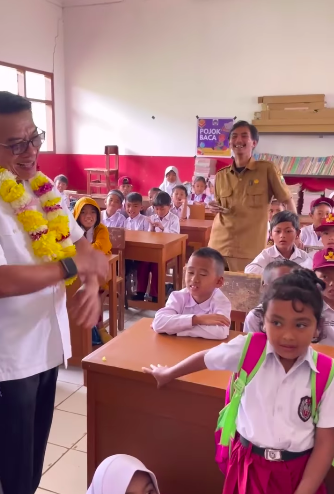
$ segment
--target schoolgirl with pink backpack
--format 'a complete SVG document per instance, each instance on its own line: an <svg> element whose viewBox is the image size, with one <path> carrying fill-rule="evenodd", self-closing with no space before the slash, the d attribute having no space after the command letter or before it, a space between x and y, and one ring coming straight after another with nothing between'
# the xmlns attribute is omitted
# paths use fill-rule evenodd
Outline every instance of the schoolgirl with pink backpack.
<svg viewBox="0 0 334 494"><path fill-rule="evenodd" d="M228 342L192 356L172 367L151 366L142 370L156 377L159 388L178 377L207 368L211 370L229 370L233 372L230 388L226 393L226 406L219 416L216 434L216 460L225 476L223 494L326 494L324 480L334 458L334 386L333 382L334 368L332 359L314 350L310 345L313 339L322 336L321 314L323 305L321 291L326 286L313 272L301 269L284 276L273 282L264 295L263 303L264 319L264 332L238 336Z"/></svg>

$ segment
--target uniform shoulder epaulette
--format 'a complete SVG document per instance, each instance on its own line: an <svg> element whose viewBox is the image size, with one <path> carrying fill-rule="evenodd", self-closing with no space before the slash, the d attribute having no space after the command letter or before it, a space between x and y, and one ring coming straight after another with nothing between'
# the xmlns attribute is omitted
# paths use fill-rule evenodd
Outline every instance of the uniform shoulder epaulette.
<svg viewBox="0 0 334 494"><path fill-rule="evenodd" d="M216 175L221 172L225 170L230 169L232 167L232 163L231 165L226 166L222 168L216 172Z"/></svg>

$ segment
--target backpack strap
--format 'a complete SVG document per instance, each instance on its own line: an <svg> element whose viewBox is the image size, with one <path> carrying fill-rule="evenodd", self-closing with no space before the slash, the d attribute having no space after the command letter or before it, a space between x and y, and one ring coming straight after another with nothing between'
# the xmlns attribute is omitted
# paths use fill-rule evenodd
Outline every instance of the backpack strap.
<svg viewBox="0 0 334 494"><path fill-rule="evenodd" d="M319 409L323 394L331 383L333 379L334 375L334 362L331 358L326 355L319 353L314 350L313 353L313 360L316 366L318 372L311 371L311 385L312 407L312 415L314 424L317 424L319 417Z"/></svg>
<svg viewBox="0 0 334 494"><path fill-rule="evenodd" d="M230 401L227 406L222 411L218 419L217 429L222 429L221 440L221 445L228 445L231 438L234 438L236 430L236 420L241 399L245 386L250 382L261 366L266 356L266 348L267 338L264 333L248 333L239 362L238 367L238 372L232 376L230 387Z"/></svg>
<svg viewBox="0 0 334 494"><path fill-rule="evenodd" d="M206 196L206 195L204 192L202 195L202 202L205 202Z"/></svg>
<svg viewBox="0 0 334 494"><path fill-rule="evenodd" d="M191 194L191 201L194 201L195 195L196 194Z"/></svg>

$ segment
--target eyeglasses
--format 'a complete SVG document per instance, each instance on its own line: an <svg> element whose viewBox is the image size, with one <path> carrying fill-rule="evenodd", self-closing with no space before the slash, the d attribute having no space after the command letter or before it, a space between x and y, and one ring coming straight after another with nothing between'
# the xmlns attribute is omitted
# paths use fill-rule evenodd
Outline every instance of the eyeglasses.
<svg viewBox="0 0 334 494"><path fill-rule="evenodd" d="M2 146L6 148L11 149L13 155L19 155L23 154L27 151L30 144L31 143L35 148L39 148L44 143L45 139L45 131L40 131L40 133L36 135L29 140L23 140L18 143L11 145L0 143L0 146Z"/></svg>

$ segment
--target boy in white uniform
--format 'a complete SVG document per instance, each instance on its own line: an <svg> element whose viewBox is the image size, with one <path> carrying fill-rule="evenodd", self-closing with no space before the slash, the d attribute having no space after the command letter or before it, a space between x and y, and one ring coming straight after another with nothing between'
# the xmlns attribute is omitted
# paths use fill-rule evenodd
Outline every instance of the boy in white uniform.
<svg viewBox="0 0 334 494"><path fill-rule="evenodd" d="M309 215L312 219L312 224L304 227L301 230L300 239L304 246L318 246L323 247L320 234L315 230L321 225L322 221L326 219L332 212L334 207L334 202L331 198L321 197L311 202Z"/></svg>
<svg viewBox="0 0 334 494"><path fill-rule="evenodd" d="M129 218L126 219L124 227L128 230L143 231L149 231L150 224L147 217L141 214L143 200L141 194L135 192L131 192L126 198L125 208Z"/></svg>
<svg viewBox="0 0 334 494"><path fill-rule="evenodd" d="M157 333L175 334L179 336L187 336L200 337L208 339L225 339L229 333L231 306L230 302L220 289L223 284L224 264L224 259L219 252L208 247L204 247L194 252L187 263L185 280L186 288L179 291L173 291L167 301L166 306L158 311L155 316L152 327Z"/></svg>
<svg viewBox="0 0 334 494"><path fill-rule="evenodd" d="M334 249L326 249L321 251L316 252L313 259L313 268L317 277L321 279L326 283L326 287L322 293L324 302L322 315L324 322L324 339L321 340L321 344L332 346L334 346Z"/></svg>
<svg viewBox="0 0 334 494"><path fill-rule="evenodd" d="M186 187L183 185L178 185L173 188L172 199L171 212L177 215L180 220L184 220L190 218L190 209L188 205L187 195L188 195Z"/></svg>
<svg viewBox="0 0 334 494"><path fill-rule="evenodd" d="M274 215L270 225L271 235L274 245L262 251L245 269L245 273L262 274L264 269L268 264L277 259L288 259L296 263L305 268L312 269L312 259L307 253L297 248L295 244L300 232L299 227L299 219L297 215L289 211L283 211Z"/></svg>
<svg viewBox="0 0 334 494"><path fill-rule="evenodd" d="M105 226L110 227L124 228L126 218L121 212L122 204L124 197L122 193L118 190L111 190L108 194L105 200L106 209L101 212L101 221Z"/></svg>

